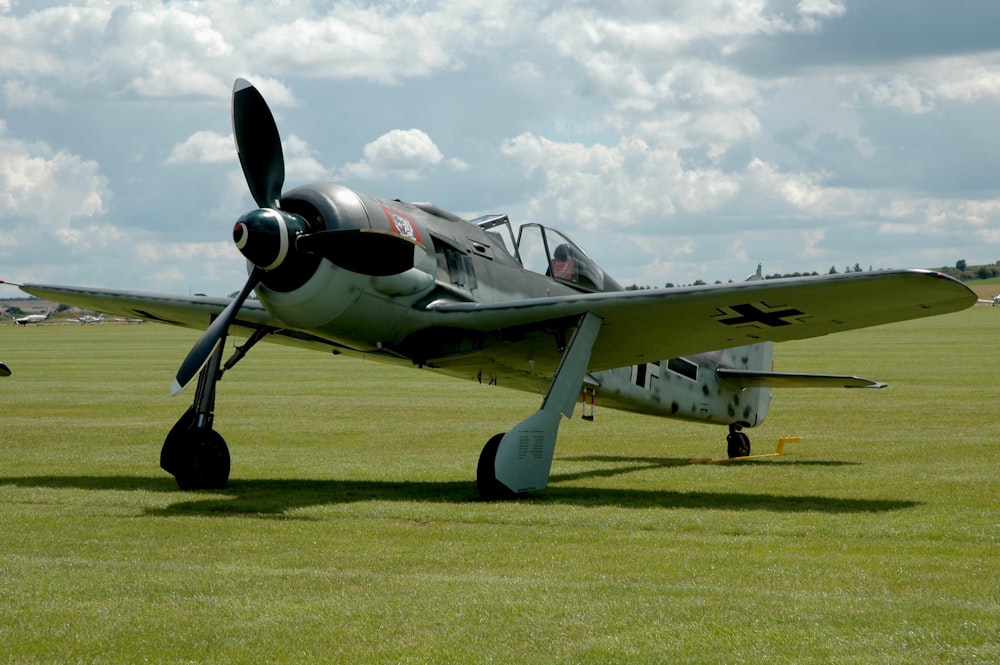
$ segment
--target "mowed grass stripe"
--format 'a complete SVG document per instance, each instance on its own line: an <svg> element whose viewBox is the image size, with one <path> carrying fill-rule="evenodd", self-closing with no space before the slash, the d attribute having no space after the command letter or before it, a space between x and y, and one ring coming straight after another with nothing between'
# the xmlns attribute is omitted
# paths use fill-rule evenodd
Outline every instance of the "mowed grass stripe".
<svg viewBox="0 0 1000 665"><path fill-rule="evenodd" d="M769 420L750 432L756 452L770 452L781 434L803 436L782 458L740 465L690 466L690 458L724 455L724 429L598 410L597 422L564 421L549 489L526 501L493 505L475 500L475 463L484 440L537 409L541 398L416 371L262 344L220 383L216 427L228 440L234 459L231 487L223 492L182 493L156 464L163 437L191 397L169 398L169 382L197 333L157 326L0 326L0 356L15 373L0 382L0 604L0 661L9 662L894 662L995 662L1000 654L1000 502L997 478L999 426L993 416L1000 362L994 350L1000 311L985 306L954 315L778 346L777 369L855 373L891 383L886 391L776 391Z"/></svg>

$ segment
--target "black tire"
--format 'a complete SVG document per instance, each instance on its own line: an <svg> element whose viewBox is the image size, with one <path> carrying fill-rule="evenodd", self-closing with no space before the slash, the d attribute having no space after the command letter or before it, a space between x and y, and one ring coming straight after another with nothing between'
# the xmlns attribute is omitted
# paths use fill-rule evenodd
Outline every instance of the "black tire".
<svg viewBox="0 0 1000 665"><path fill-rule="evenodd" d="M504 433L499 433L490 438L481 451L477 467L477 488L482 500L487 501L508 500L513 498L517 495L496 478L495 471L496 456Z"/></svg>
<svg viewBox="0 0 1000 665"><path fill-rule="evenodd" d="M189 438L186 442L184 459L173 472L179 486L183 490L223 489L227 486L231 463L230 453L222 436L210 429L193 429L188 431Z"/></svg>
<svg viewBox="0 0 1000 665"><path fill-rule="evenodd" d="M729 458L745 457L750 455L751 447L749 437L743 432L735 431L727 434L727 450Z"/></svg>
<svg viewBox="0 0 1000 665"><path fill-rule="evenodd" d="M176 476L179 471L183 471L186 461L188 443L191 437L191 433L195 428L195 409L192 405L177 421L166 436L160 455L160 467L169 473Z"/></svg>

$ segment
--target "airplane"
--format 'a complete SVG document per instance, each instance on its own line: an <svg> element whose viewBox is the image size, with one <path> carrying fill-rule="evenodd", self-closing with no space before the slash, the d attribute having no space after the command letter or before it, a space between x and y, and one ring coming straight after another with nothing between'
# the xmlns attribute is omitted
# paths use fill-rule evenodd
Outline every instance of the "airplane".
<svg viewBox="0 0 1000 665"><path fill-rule="evenodd" d="M80 323L81 324L102 323L106 321L104 313L98 316L88 315L84 315L74 319L67 319L68 322Z"/></svg>
<svg viewBox="0 0 1000 665"><path fill-rule="evenodd" d="M24 326L30 324L38 324L48 319L51 315L52 309L48 309L44 314L36 314L28 315L18 318L12 317L18 326L19 325Z"/></svg>
<svg viewBox="0 0 1000 665"><path fill-rule="evenodd" d="M0 361L0 377L6 377L11 375L11 370L4 362Z"/></svg>
<svg viewBox="0 0 1000 665"><path fill-rule="evenodd" d="M996 295L991 299L978 299L978 304L989 304L992 306L1000 306L1000 295Z"/></svg>
<svg viewBox="0 0 1000 665"><path fill-rule="evenodd" d="M24 283L21 290L57 302L204 331L178 369L172 390L175 395L197 379L191 405L166 435L159 462L185 490L225 488L230 472L230 449L213 427L217 381L262 340L314 349L327 354L368 358L486 384L544 394L540 409L487 441L479 456L475 483L483 499L510 499L544 488L548 483L559 425L582 400L582 416L592 420L596 401L615 409L726 426L729 457L749 455L750 440L743 430L761 424L768 412L772 387L834 387L879 388L885 384L853 376L773 372L773 343L958 311L973 305L976 295L956 279L928 270L898 270L765 280L759 270L745 282L665 289L626 291L566 234L539 223L521 224L516 235L507 214L490 214L468 220L429 203L378 198L335 183L312 183L284 192L284 161L279 133L267 102L250 82L237 78L232 93L232 122L237 154L256 208L242 215L233 226L234 242L247 261L248 279L234 299ZM247 339L224 361L225 339L232 333Z"/></svg>

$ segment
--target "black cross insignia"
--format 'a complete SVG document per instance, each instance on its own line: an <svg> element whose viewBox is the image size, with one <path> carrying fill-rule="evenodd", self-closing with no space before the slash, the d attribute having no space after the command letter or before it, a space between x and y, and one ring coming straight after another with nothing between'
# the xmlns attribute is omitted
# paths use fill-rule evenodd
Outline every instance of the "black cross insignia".
<svg viewBox="0 0 1000 665"><path fill-rule="evenodd" d="M772 327L790 326L792 322L783 320L787 317L798 316L805 314L797 309L791 308L773 311L765 311L752 304L731 305L729 309L740 315L729 318L718 320L722 323L730 326L747 324L760 323Z"/></svg>

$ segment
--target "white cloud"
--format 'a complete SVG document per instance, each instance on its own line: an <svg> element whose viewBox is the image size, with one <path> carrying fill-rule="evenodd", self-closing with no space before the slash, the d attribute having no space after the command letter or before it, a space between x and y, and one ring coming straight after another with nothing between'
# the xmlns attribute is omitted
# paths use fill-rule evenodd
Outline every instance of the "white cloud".
<svg viewBox="0 0 1000 665"><path fill-rule="evenodd" d="M969 103L987 100L995 102L1000 101L1000 61L972 61L962 59L943 63L943 69L934 87L934 93L939 99Z"/></svg>
<svg viewBox="0 0 1000 665"><path fill-rule="evenodd" d="M842 3L831 0L803 0L796 8L797 22L763 0L700 0L663 5L661 9L636 12L601 13L585 6L555 10L541 21L540 30L563 54L580 62L595 82L614 82L608 74L627 72L630 67L644 79L653 80L688 53L706 48L725 56L737 53L749 38L801 32L814 32L822 26L822 21L840 17L846 10Z"/></svg>
<svg viewBox="0 0 1000 665"><path fill-rule="evenodd" d="M920 114L929 112L934 109L934 103L920 87L904 76L896 76L886 83L876 82L865 85L869 96L876 105L881 105L890 107L905 113Z"/></svg>
<svg viewBox="0 0 1000 665"><path fill-rule="evenodd" d="M243 72L262 72L269 78L292 75L347 79L354 78L391 83L463 66L462 54L483 44L485 31L505 28L523 12L504 3L464 3L405 8L395 5L336 3L323 9L304 6L222 0L210 3L137 0L126 5L87 0L77 4L54 5L18 16L0 12L0 76L47 79L50 93L62 98L99 90L112 95L160 98L191 97L215 98L225 95L233 76ZM285 103L277 90L265 89L271 103Z"/></svg>
<svg viewBox="0 0 1000 665"><path fill-rule="evenodd" d="M166 160L167 164L211 163L226 162L232 162L236 156L236 150L232 134L227 136L210 131L201 130L196 132L180 143L174 146Z"/></svg>
<svg viewBox="0 0 1000 665"><path fill-rule="evenodd" d="M800 0L796 7L796 11L802 18L802 28L807 31L815 31L820 29L824 19L831 19L843 16L847 10L845 4L839 0Z"/></svg>
<svg viewBox="0 0 1000 665"><path fill-rule="evenodd" d="M331 172L318 161L315 151L311 149L306 142L293 133L282 143L285 163L286 181L291 183L310 182L331 178Z"/></svg>
<svg viewBox="0 0 1000 665"><path fill-rule="evenodd" d="M905 63L895 63L890 67L875 67L837 76L838 80L856 90L856 102L867 103L912 115L926 114L937 109L939 104L947 102L968 105L981 102L1000 103L1000 50L975 57L964 56L915 58Z"/></svg>
<svg viewBox="0 0 1000 665"><path fill-rule="evenodd" d="M178 242L144 241L136 244L133 249L134 257L143 262L151 262L158 259L167 258L177 261L189 262L194 261L213 261L228 260L232 258L235 252L231 243L226 242L206 243Z"/></svg>
<svg viewBox="0 0 1000 665"><path fill-rule="evenodd" d="M675 213L675 204L670 195L669 181L679 170L675 155L654 150L644 142L637 139L623 140L615 146L557 142L527 132L508 141L500 149L504 155L517 161L532 179L541 178L544 188L530 200L528 210L531 218L554 223L560 221L566 228L581 227L590 230L633 225L650 216L660 218Z"/></svg>
<svg viewBox="0 0 1000 665"><path fill-rule="evenodd" d="M3 82L3 94L7 108L44 108L56 110L60 110L65 107L56 97L51 90L31 83L27 81L14 79Z"/></svg>
<svg viewBox="0 0 1000 665"><path fill-rule="evenodd" d="M178 284L194 290L216 296L224 296L238 288L246 278L244 267L245 263L232 243L228 241L204 242L179 242L159 237L135 241L124 260L152 268L143 277L156 288L178 288ZM209 288L205 284L220 284L215 289Z"/></svg>
<svg viewBox="0 0 1000 665"><path fill-rule="evenodd" d="M237 151L232 134L224 135L211 131L200 130L196 132L183 141L173 147L165 163L171 165L204 163L238 164ZM330 171L318 161L316 154L305 141L291 133L282 143L286 181L292 182L315 181L330 177Z"/></svg>
<svg viewBox="0 0 1000 665"><path fill-rule="evenodd" d="M783 172L774 165L755 158L746 169L747 180L761 196L777 201L792 213L817 217L827 216L833 214L848 214L851 208L841 207L849 203L854 194L835 188L829 188L822 184L829 176L821 173L793 173Z"/></svg>
<svg viewBox="0 0 1000 665"><path fill-rule="evenodd" d="M760 101L760 94L757 88L757 83L729 68L708 62L695 60L680 62L670 68L657 83L657 89L662 92L664 101L698 107L731 106L742 108Z"/></svg>
<svg viewBox="0 0 1000 665"><path fill-rule="evenodd" d="M241 75L241 77L250 81L267 101L269 107L274 108L278 107L299 106L299 101L288 86L280 80L267 76L257 74Z"/></svg>
<svg viewBox="0 0 1000 665"><path fill-rule="evenodd" d="M6 15L0 19L0 28L6 36L0 47L0 74L21 77L43 77L56 84L56 95L79 94L94 88L119 94L130 92L140 96L218 95L224 80L202 64L227 60L233 50L208 17L173 6L150 2L114 7L104 3L93 2L83 5L53 6L19 16Z"/></svg>
<svg viewBox="0 0 1000 665"><path fill-rule="evenodd" d="M817 16L829 18L842 16L846 11L846 7L842 1L836 0L800 0L796 6L796 11L803 15Z"/></svg>
<svg viewBox="0 0 1000 665"><path fill-rule="evenodd" d="M245 77L262 90L281 127L288 184L333 178L378 182L372 193L433 201L468 213L506 211L514 218L555 224L617 260L627 279L659 274L661 283L744 276L762 258L768 271L875 262L910 265L909 256L1000 259L1000 188L990 182L1000 144L990 131L1000 105L1000 48L963 45L961 28L946 40L933 37L947 6L916 3L904 30L884 30L884 39L856 55L857 43L838 37L853 30L871 37L870 8L840 0L709 0L521 3L505 0L302 3L247 0L160 0L47 2L41 10L0 0L0 91L11 134L0 134L0 229L13 229L23 257L84 243L122 248L110 278L187 286L199 273L219 279L223 294L238 285L243 264L237 254L225 258L193 240L229 245L224 221L238 217L249 201L229 131L228 101L234 77ZM146 212L175 206L169 250L138 260L145 272L127 273L136 247L162 247ZM969 8L968 31L974 35L977 10ZM964 257L946 256L967 241ZM811 264L782 266L779 259Z"/></svg>
<svg viewBox="0 0 1000 665"><path fill-rule="evenodd" d="M401 130L397 129L389 131L363 147L363 160L345 165L343 171L347 176L368 179L394 176L409 180L419 179L428 169L432 169L442 163L461 170L466 170L469 166L460 160L445 160L442 152L429 136L420 129Z"/></svg>
<svg viewBox="0 0 1000 665"><path fill-rule="evenodd" d="M687 138L693 145L702 145L707 148L709 156L716 159L720 158L736 144L756 138L761 132L762 126L757 114L745 109L721 109L695 115L691 118L690 127L687 131Z"/></svg>
<svg viewBox="0 0 1000 665"><path fill-rule="evenodd" d="M997 228L1000 217L1000 198L980 200L960 200L925 198L901 198L897 195L879 210L879 216L885 220L880 228L893 232L909 232L935 234L952 233L973 233Z"/></svg>
<svg viewBox="0 0 1000 665"><path fill-rule="evenodd" d="M81 218L91 218L105 213L105 202L109 194L106 177L102 176L97 162L63 151L55 151L43 143L30 144L20 140L3 136L4 127L0 124L0 218L33 220L31 225L21 225L22 229L31 228L33 238L48 235L68 244L85 241L92 245L99 245L114 239L115 233L109 224L95 224L78 227L73 224ZM19 234L12 234L15 243Z"/></svg>

